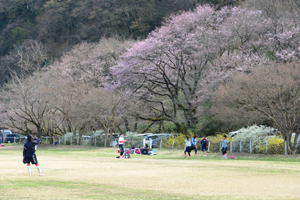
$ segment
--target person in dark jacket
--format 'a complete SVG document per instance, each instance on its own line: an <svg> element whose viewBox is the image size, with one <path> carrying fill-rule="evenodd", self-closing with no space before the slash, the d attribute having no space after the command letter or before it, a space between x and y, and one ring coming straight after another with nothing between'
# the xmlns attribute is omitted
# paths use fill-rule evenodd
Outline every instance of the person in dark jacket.
<svg viewBox="0 0 300 200"><path fill-rule="evenodd" d="M41 140L34 136L30 134L29 133L27 137L27 141L24 145L23 154L23 158L26 159L27 166L27 170L28 170L30 177L32 174L30 168L30 163L35 164L39 173L40 176L45 176L41 172L40 166L39 166L37 158L35 153L37 149L37 147L41 141Z"/></svg>
<svg viewBox="0 0 300 200"><path fill-rule="evenodd" d="M206 136L203 136L203 139L201 141L202 146L203 156L207 156L206 150L208 145L208 140L207 142Z"/></svg>

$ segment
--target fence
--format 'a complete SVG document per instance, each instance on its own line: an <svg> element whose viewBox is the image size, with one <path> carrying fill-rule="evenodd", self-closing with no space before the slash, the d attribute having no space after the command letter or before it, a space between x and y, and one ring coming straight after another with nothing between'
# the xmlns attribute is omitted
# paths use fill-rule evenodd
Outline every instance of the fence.
<svg viewBox="0 0 300 200"><path fill-rule="evenodd" d="M24 143L28 140L26 138L14 137L14 138L13 142L16 143L21 144L19 143Z"/></svg>
<svg viewBox="0 0 300 200"><path fill-rule="evenodd" d="M231 142L233 141L229 142L227 146L227 150L228 152L237 153L254 153L273 154L287 154L287 147L286 142L283 142L279 144L270 143L266 141L265 143L257 145L252 142L253 141L245 142ZM222 142L209 142L209 152L214 152L212 153L221 152L222 148ZM297 149L296 153L299 154L300 152L300 146L298 143L297 145Z"/></svg>
<svg viewBox="0 0 300 200"><path fill-rule="evenodd" d="M237 153L252 153L275 154L287 154L287 149L286 142L284 142L277 144L265 142L264 144L255 145L252 141L246 142L236 142L231 141L227 145L228 152ZM41 138L43 144L66 145L81 145L86 146L105 147L106 139L103 137L91 137L87 136L81 137L73 137L61 136L57 137L43 136ZM127 148L132 146L139 147L151 147L161 149L184 149L185 145L184 141L168 140L155 140L135 139L128 139L124 146ZM214 153L221 152L222 148L222 141L218 142L209 142L207 151ZM117 147L118 145L118 139L114 137L108 146ZM25 143L27 138L18 138L14 137L14 143ZM300 154L300 144L297 144L297 149L296 154ZM198 140L197 143L198 150L201 150L200 140Z"/></svg>

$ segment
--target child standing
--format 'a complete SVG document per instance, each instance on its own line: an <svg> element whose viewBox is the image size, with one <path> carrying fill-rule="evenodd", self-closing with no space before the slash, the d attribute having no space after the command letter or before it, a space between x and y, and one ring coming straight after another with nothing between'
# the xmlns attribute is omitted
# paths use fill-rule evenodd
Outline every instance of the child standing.
<svg viewBox="0 0 300 200"><path fill-rule="evenodd" d="M124 142L126 142L126 140L124 140L124 136L122 133L119 138L119 144L120 154L120 158L123 158L124 148Z"/></svg>
<svg viewBox="0 0 300 200"><path fill-rule="evenodd" d="M186 141L185 139L186 147L184 153L184 158L188 157L187 156L186 153L187 151L190 159L191 157L190 153L192 148L191 145L191 141L187 135L186 137Z"/></svg>
<svg viewBox="0 0 300 200"><path fill-rule="evenodd" d="M192 148L192 150L195 150L195 155L197 155L197 150L196 137L198 136L194 135L192 138L191 142Z"/></svg>
<svg viewBox="0 0 300 200"><path fill-rule="evenodd" d="M227 136L225 135L224 134L222 145L222 149L223 159L226 159L227 157L227 138L226 140Z"/></svg>
<svg viewBox="0 0 300 200"><path fill-rule="evenodd" d="M35 164L39 173L39 176L45 176L41 172L35 152L37 148L37 146L41 141L41 140L34 136L30 134L29 133L27 137L27 141L24 145L23 154L23 160L26 161L27 165L27 169L29 173L29 176L31 176L30 163Z"/></svg>
<svg viewBox="0 0 300 200"><path fill-rule="evenodd" d="M207 156L206 150L208 143L207 138L206 140L206 136L203 136L203 139L201 141L202 146L203 156Z"/></svg>

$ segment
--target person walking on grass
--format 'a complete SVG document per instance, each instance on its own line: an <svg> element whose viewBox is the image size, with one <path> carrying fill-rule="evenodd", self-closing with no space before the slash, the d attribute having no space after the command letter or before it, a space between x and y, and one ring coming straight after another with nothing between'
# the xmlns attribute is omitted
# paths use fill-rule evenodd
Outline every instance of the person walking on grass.
<svg viewBox="0 0 300 200"><path fill-rule="evenodd" d="M206 150L208 145L208 142L205 135L204 134L202 141L201 139L202 148L203 156L207 156Z"/></svg>
<svg viewBox="0 0 300 200"><path fill-rule="evenodd" d="M224 135L222 143L222 149L223 159L226 159L227 157L227 138L226 140L227 136L225 135Z"/></svg>
<svg viewBox="0 0 300 200"><path fill-rule="evenodd" d="M186 136L185 143L186 143L186 147L184 153L184 158L188 157L187 156L186 153L187 151L190 159L191 157L190 153L192 149L191 145L191 141L188 136Z"/></svg>
<svg viewBox="0 0 300 200"><path fill-rule="evenodd" d="M191 142L192 148L192 150L195 150L195 155L197 155L197 146L196 142L197 144L196 139L197 136L195 134L192 138Z"/></svg>
<svg viewBox="0 0 300 200"><path fill-rule="evenodd" d="M124 140L124 134L121 134L119 138L119 144L120 154L120 158L123 158L124 148L124 142L126 142L126 140Z"/></svg>
<svg viewBox="0 0 300 200"><path fill-rule="evenodd" d="M34 136L30 134L29 133L27 137L27 141L24 145L23 152L23 160L24 164L27 163L27 169L30 177L32 174L30 168L30 162L33 164L35 164L39 173L39 176L45 176L41 172L40 166L39 166L37 158L35 153L37 149L37 145L41 142L41 140Z"/></svg>

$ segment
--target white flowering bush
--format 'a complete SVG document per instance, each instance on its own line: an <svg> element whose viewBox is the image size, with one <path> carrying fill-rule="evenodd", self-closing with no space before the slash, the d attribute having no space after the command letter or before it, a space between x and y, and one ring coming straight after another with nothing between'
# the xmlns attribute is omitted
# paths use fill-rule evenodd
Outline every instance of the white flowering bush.
<svg viewBox="0 0 300 200"><path fill-rule="evenodd" d="M265 126L260 126L254 125L246 128L243 128L237 131L237 135L233 136L232 139L233 144L232 147L232 151L235 152L239 152L240 150L240 141L242 144L242 152L249 152L250 150L250 142L251 140L252 152L257 153L261 147L263 145L264 145L269 137L274 135L279 136L280 132L277 130L273 128Z"/></svg>
<svg viewBox="0 0 300 200"><path fill-rule="evenodd" d="M296 154L300 154L300 135L298 138L297 147ZM294 140L294 136L292 136L292 143Z"/></svg>

